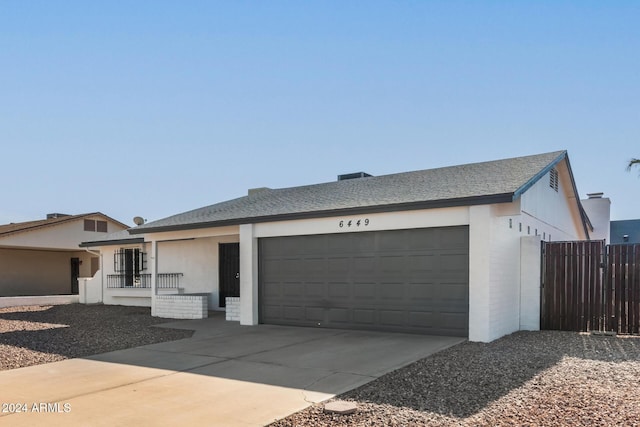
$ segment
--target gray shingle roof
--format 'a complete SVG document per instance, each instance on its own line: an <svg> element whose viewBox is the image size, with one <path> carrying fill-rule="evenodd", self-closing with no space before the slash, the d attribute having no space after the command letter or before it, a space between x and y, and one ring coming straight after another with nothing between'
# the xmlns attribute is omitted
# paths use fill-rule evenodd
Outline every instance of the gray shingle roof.
<svg viewBox="0 0 640 427"><path fill-rule="evenodd" d="M289 219L437 207L507 202L515 199L555 165L567 156L566 150L537 155L433 169L287 188L265 190L257 193L182 213L136 227L129 231L133 234L175 230Z"/></svg>

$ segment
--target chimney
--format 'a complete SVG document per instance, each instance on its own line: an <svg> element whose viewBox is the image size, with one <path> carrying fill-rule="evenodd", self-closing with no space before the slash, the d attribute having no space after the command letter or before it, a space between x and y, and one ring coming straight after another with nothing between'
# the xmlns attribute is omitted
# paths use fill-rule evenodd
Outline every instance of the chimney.
<svg viewBox="0 0 640 427"><path fill-rule="evenodd" d="M610 208L611 202L609 198L603 197L605 193L599 192L587 194L588 198L580 201L594 229L590 233L590 238L593 240L603 240L610 241Z"/></svg>

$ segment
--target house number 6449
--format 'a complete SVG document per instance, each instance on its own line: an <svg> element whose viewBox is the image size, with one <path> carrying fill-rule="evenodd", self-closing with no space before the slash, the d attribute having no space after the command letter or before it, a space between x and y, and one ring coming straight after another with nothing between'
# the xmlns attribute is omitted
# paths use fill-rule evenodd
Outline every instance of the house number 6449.
<svg viewBox="0 0 640 427"><path fill-rule="evenodd" d="M366 218L364 219L342 220L339 221L339 226L340 228L349 227L358 227L365 226L365 227L369 225L369 220L370 219Z"/></svg>

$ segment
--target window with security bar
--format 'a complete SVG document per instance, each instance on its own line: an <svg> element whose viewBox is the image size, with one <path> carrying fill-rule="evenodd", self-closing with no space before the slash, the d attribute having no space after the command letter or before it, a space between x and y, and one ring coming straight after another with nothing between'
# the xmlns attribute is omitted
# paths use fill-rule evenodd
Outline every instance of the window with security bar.
<svg viewBox="0 0 640 427"><path fill-rule="evenodd" d="M146 254L137 248L124 248L114 252L114 269L116 273L120 273L122 284L122 286L127 287L140 286L141 274L142 271L146 270Z"/></svg>

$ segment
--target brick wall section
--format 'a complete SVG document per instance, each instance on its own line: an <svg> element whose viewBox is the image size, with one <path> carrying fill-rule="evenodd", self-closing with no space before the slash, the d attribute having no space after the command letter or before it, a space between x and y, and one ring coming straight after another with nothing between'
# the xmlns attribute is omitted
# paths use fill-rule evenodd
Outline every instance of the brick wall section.
<svg viewBox="0 0 640 427"><path fill-rule="evenodd" d="M175 319L202 319L208 317L208 295L191 295L186 294L182 295L157 295L156 300L155 315L159 317Z"/></svg>
<svg viewBox="0 0 640 427"><path fill-rule="evenodd" d="M240 321L240 297L226 297L226 321Z"/></svg>

